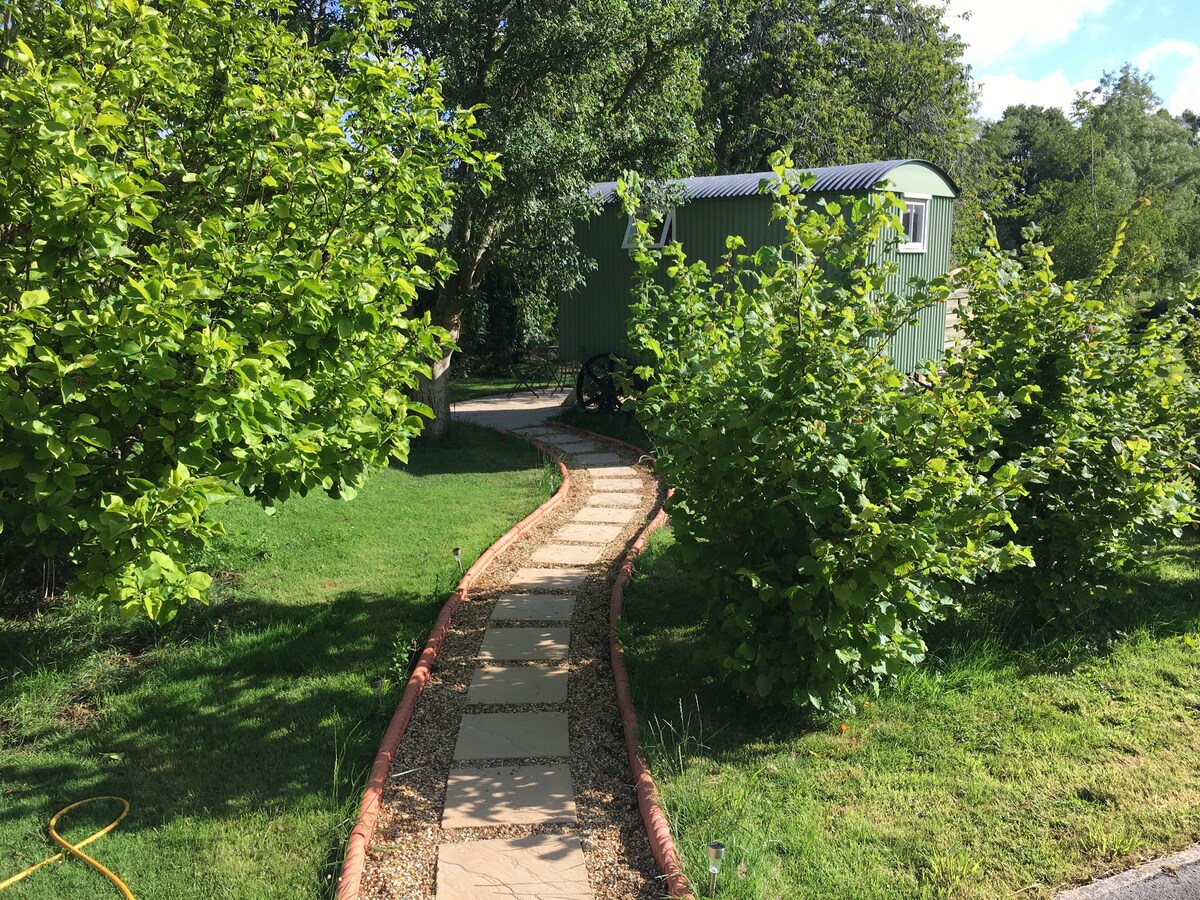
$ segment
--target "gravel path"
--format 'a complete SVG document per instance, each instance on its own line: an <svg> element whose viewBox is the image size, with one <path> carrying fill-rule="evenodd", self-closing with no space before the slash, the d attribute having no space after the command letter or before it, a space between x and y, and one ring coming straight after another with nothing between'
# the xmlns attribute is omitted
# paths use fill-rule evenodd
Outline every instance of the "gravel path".
<svg viewBox="0 0 1200 900"><path fill-rule="evenodd" d="M521 431L553 447L571 472L571 490L565 501L495 560L460 609L395 757L368 858L361 897L394 900L516 898L598 898L628 900L663 897L663 885L645 834L627 760L608 651L608 608L612 581L626 551L659 498L660 488L650 468L628 450L562 429L534 425ZM522 581L581 576L578 587L543 585L522 589ZM519 684L525 692L520 703L492 703L495 692ZM568 754L560 755L565 712ZM561 675L566 670L566 701L561 703ZM513 756L539 747L545 755ZM532 639L528 653L518 645Z"/></svg>

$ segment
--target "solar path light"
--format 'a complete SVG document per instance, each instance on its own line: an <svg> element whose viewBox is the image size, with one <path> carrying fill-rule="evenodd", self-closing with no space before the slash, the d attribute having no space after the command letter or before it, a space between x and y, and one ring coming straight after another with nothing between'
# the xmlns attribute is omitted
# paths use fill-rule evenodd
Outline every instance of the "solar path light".
<svg viewBox="0 0 1200 900"><path fill-rule="evenodd" d="M723 843L714 841L709 844L708 849L709 864L708 897L715 897L716 889L716 879L721 867L722 860L725 854L725 847Z"/></svg>

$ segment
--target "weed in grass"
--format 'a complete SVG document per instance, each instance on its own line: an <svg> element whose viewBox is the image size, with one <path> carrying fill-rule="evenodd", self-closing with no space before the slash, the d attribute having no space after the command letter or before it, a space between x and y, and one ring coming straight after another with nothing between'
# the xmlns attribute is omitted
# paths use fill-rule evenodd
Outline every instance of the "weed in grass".
<svg viewBox="0 0 1200 900"><path fill-rule="evenodd" d="M336 877L345 858L346 839L358 817L362 787L371 766L355 767L350 761L355 754L356 745L361 743L361 732L365 730L365 720L351 723L348 731L339 738L337 728L339 719L334 721L332 764L332 786L327 809L329 822L327 826L329 836L326 841L328 850L318 872L319 895L323 898L333 898L336 888Z"/></svg>
<svg viewBox="0 0 1200 900"><path fill-rule="evenodd" d="M921 873L920 896L932 900L956 900L973 896L977 896L975 892L982 869L982 864L979 860L960 854L954 855L936 855L930 857Z"/></svg>
<svg viewBox="0 0 1200 900"><path fill-rule="evenodd" d="M654 756L664 768L664 774L682 775L688 768L687 760L693 757L706 755L709 749L704 740L704 727L698 697L693 697L695 711L686 708L681 697L679 701L679 717L678 722L655 715L646 723L642 738L644 746L651 748Z"/></svg>
<svg viewBox="0 0 1200 900"><path fill-rule="evenodd" d="M1079 838L1079 848L1085 857L1105 863L1113 863L1123 858L1131 856L1139 849L1138 842L1122 829L1115 830L1100 824L1088 824Z"/></svg>
<svg viewBox="0 0 1200 900"><path fill-rule="evenodd" d="M423 645L418 639L400 635L395 639L390 660L390 671L395 683L401 686L405 684L415 668Z"/></svg>
<svg viewBox="0 0 1200 900"><path fill-rule="evenodd" d="M544 453L539 453L542 476L541 484L542 492L548 497L554 494L558 489L562 480L562 475L555 458Z"/></svg>

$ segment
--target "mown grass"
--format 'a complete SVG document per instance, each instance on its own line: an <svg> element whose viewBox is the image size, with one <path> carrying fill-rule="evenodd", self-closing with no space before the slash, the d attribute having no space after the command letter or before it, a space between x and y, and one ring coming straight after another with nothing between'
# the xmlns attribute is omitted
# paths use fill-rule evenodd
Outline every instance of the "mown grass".
<svg viewBox="0 0 1200 900"><path fill-rule="evenodd" d="M286 502L272 518L247 501L223 508L228 535L204 561L222 583L212 607L191 609L162 630L142 623L127 625L62 604L34 617L0 619L0 880L52 853L45 823L56 810L77 799L110 794L127 797L133 809L123 824L88 850L123 876L136 896L148 898L291 898L328 895L370 762L406 678L410 652L424 637L459 573L451 549L460 545L466 565L554 489L546 469L529 445L466 426L456 426L444 446L415 446L410 466L382 471L350 504L316 496ZM112 892L100 876L71 861L42 869L4 895L14 898L100 897ZM96 804L73 813L61 831L79 839L116 816L117 805ZM386 678L383 703L376 704L369 680Z"/></svg>
<svg viewBox="0 0 1200 900"><path fill-rule="evenodd" d="M517 381L512 376L476 377L452 378L449 387L450 402L454 403L499 394L506 394L513 389Z"/></svg>
<svg viewBox="0 0 1200 900"><path fill-rule="evenodd" d="M726 691L692 651L703 639L698 588L679 565L669 529L653 537L628 592L623 636L650 760L690 878L703 885L708 841L723 840L729 848L717 895L724 898L820 897L824 900L1038 897L1200 839L1200 546L1193 542L1156 562L1145 574L1132 599L1101 612L1092 626L1033 628L1002 595L988 594L929 636L931 661L874 698L864 698L859 715L845 719L756 710Z"/></svg>

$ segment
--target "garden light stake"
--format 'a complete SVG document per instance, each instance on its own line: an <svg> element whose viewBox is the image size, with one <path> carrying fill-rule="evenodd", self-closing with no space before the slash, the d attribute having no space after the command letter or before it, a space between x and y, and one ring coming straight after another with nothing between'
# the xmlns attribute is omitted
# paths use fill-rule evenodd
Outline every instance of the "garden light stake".
<svg viewBox="0 0 1200 900"><path fill-rule="evenodd" d="M725 847L723 843L714 841L710 843L708 847L709 865L709 875L707 896L711 898L715 897L716 887L716 878L719 873L721 865L725 852Z"/></svg>

